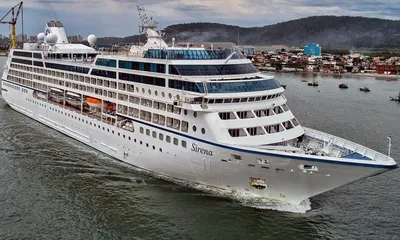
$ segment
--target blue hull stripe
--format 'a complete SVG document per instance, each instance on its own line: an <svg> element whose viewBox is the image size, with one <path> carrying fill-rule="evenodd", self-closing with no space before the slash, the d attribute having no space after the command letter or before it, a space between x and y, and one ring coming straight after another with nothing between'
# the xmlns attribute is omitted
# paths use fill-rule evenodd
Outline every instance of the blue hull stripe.
<svg viewBox="0 0 400 240"><path fill-rule="evenodd" d="M305 157L293 156L288 156L279 154L271 153L260 152L255 150L250 150L229 146L224 145L217 143L212 142L191 136L186 134L161 127L154 124L141 121L142 120L135 119L125 115L116 114L121 117L127 118L135 122L151 127L174 134L190 139L200 142L218 147L240 152L262 155L267 156L271 156L288 158L305 161L325 163L345 165L362 166L362 167L381 168L394 169L398 168L398 164L388 166L386 165L376 165L360 163L351 162L335 161L324 159L310 159ZM26 86L12 82L3 79L3 81L20 86L21 87L39 91L46 93L48 92Z"/></svg>

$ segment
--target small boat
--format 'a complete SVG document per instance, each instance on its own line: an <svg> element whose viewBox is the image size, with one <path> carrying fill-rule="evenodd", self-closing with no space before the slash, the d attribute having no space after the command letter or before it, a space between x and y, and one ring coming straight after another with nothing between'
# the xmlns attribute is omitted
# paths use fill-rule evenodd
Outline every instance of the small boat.
<svg viewBox="0 0 400 240"><path fill-rule="evenodd" d="M100 108L102 103L102 101L100 99L89 97L86 98L86 103L91 107L96 108Z"/></svg>
<svg viewBox="0 0 400 240"><path fill-rule="evenodd" d="M314 86L312 87L316 86L320 86L319 85L318 81L311 81L313 82L308 82L307 85L310 86Z"/></svg>
<svg viewBox="0 0 400 240"><path fill-rule="evenodd" d="M308 82L308 81L304 79L302 80L300 81L302 82Z"/></svg>
<svg viewBox="0 0 400 240"><path fill-rule="evenodd" d="M342 89L348 89L348 87L347 83L341 83L343 84L339 84L339 88Z"/></svg>
<svg viewBox="0 0 400 240"><path fill-rule="evenodd" d="M397 98L395 97L390 97L390 101L395 101L400 102L400 91L399 94Z"/></svg>
<svg viewBox="0 0 400 240"><path fill-rule="evenodd" d="M359 88L359 91L367 92L371 92L370 91L369 87L365 86L363 88Z"/></svg>
<svg viewBox="0 0 400 240"><path fill-rule="evenodd" d="M109 104L104 107L105 110L112 111L116 111L116 105L112 103Z"/></svg>
<svg viewBox="0 0 400 240"><path fill-rule="evenodd" d="M74 106L80 106L82 104L81 97L80 95L72 92L67 92L66 95L66 102L71 105Z"/></svg>
<svg viewBox="0 0 400 240"><path fill-rule="evenodd" d="M49 98L56 102L63 103L64 101L64 91L56 88L51 88L49 92Z"/></svg>
<svg viewBox="0 0 400 240"><path fill-rule="evenodd" d="M50 89L51 91L49 92L63 93L64 93L64 91L60 89L56 88L52 88Z"/></svg>

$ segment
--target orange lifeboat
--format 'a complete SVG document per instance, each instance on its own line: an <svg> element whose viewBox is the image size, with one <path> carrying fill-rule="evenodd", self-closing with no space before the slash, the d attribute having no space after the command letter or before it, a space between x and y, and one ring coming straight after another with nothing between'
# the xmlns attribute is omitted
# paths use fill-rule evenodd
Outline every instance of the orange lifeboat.
<svg viewBox="0 0 400 240"><path fill-rule="evenodd" d="M86 100L86 102L90 107L99 108L101 107L102 101L100 99L89 97L87 97Z"/></svg>
<svg viewBox="0 0 400 240"><path fill-rule="evenodd" d="M110 104L104 107L105 110L114 111L116 110L116 105L114 104Z"/></svg>

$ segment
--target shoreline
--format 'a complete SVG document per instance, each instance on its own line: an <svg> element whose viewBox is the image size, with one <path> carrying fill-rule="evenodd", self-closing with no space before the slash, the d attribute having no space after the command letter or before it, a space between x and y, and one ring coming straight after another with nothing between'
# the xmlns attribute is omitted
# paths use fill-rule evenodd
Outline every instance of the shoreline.
<svg viewBox="0 0 400 240"><path fill-rule="evenodd" d="M391 80L395 81L396 80L400 80L400 75L388 75L372 73L343 73L339 74L335 73L313 72L303 71L260 71L263 73L285 73L307 75L327 76L342 77L368 77L385 80Z"/></svg>

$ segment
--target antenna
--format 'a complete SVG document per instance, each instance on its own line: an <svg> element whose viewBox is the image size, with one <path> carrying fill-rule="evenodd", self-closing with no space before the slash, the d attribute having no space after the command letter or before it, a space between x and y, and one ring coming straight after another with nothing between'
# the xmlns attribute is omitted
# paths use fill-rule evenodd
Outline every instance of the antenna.
<svg viewBox="0 0 400 240"><path fill-rule="evenodd" d="M388 157L390 157L391 149L391 137L389 137L391 136L387 137L389 141L388 148Z"/></svg>
<svg viewBox="0 0 400 240"><path fill-rule="evenodd" d="M148 17L144 8L145 7L137 6L137 10L139 14L139 18L140 18L142 25L139 25L139 32L140 34L144 34L146 28L150 28L155 29L159 23L160 22L156 22L158 21L153 20L153 17L150 17L150 20Z"/></svg>
<svg viewBox="0 0 400 240"><path fill-rule="evenodd" d="M239 48L239 45L240 41L239 43L240 37L240 28L238 25L238 35L237 44Z"/></svg>

